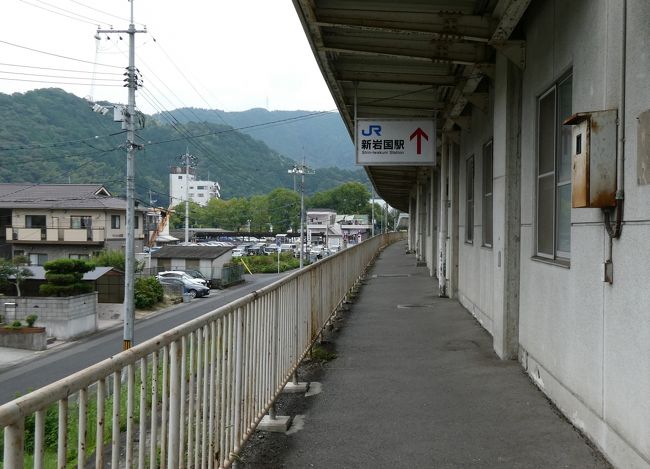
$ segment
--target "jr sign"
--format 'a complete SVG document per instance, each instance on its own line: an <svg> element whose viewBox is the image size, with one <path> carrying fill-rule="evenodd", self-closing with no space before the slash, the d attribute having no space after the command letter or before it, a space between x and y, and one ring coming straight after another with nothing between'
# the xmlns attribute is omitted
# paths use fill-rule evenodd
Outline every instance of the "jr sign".
<svg viewBox="0 0 650 469"><path fill-rule="evenodd" d="M429 166L435 165L436 161L435 120L369 119L358 119L356 129L356 162L360 165L396 165Z"/></svg>

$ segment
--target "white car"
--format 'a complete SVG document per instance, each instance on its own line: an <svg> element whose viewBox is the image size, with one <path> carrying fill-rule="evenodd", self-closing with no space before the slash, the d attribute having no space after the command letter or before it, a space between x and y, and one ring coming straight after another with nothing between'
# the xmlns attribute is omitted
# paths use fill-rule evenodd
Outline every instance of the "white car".
<svg viewBox="0 0 650 469"><path fill-rule="evenodd" d="M232 250L232 256L233 258L242 257L247 254L246 253L245 248L236 248Z"/></svg>
<svg viewBox="0 0 650 469"><path fill-rule="evenodd" d="M199 278L195 278L191 276L185 272L181 271L164 271L159 273L155 276L159 279L164 278L177 278L184 279L191 282L202 285L207 287L207 280Z"/></svg>

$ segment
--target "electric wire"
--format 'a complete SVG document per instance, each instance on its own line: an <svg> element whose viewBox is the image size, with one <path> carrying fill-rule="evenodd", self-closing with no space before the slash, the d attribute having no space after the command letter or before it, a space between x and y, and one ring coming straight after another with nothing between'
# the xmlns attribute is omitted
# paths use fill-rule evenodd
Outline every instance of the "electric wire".
<svg viewBox="0 0 650 469"><path fill-rule="evenodd" d="M65 79L84 80L88 80L90 77L80 77L60 75L40 74L22 72L18 72L4 71L0 70L0 73L4 74L17 75L39 77L50 78ZM93 78L93 81L98 81L117 82L122 83L123 81L122 79L112 78Z"/></svg>
<svg viewBox="0 0 650 469"><path fill-rule="evenodd" d="M130 19L112 14L107 12L90 6L78 1L74 0L68 0L71 1L71 2L81 6L88 9L102 14L110 17L124 21L128 23L130 22ZM134 24L138 24L144 26L144 23L137 23L137 22Z"/></svg>
<svg viewBox="0 0 650 469"><path fill-rule="evenodd" d="M59 54L49 52L17 44L4 40L0 40L0 43L3 44L23 49L42 54L65 59L68 60L94 65L107 67L120 69L124 69L125 67L89 61L72 57L66 56Z"/></svg>
<svg viewBox="0 0 650 469"><path fill-rule="evenodd" d="M82 70L74 69L65 69L49 67L34 66L28 65L16 64L4 63L0 63L0 66L6 66L10 67L23 68L54 71L67 72L79 73L86 74L91 74L112 75L122 77L124 74L113 72L99 72Z"/></svg>
<svg viewBox="0 0 650 469"><path fill-rule="evenodd" d="M32 83L43 83L53 85L69 85L88 86L93 84L91 83L66 82L55 81L23 79L13 78L0 77L0 80L8 81L12 81ZM122 87L125 85L116 84L100 83L95 86L112 87Z"/></svg>
<svg viewBox="0 0 650 469"><path fill-rule="evenodd" d="M101 139L110 137L122 134L127 131L120 131L113 133L109 134L100 136L95 136L82 139L78 139L59 142L55 142L50 144L38 144L26 145L14 147L0 147L0 151L32 150L35 149L51 148L55 148L61 146L65 146L82 142Z"/></svg>
<svg viewBox="0 0 650 469"><path fill-rule="evenodd" d="M97 22L91 22L78 17L73 16L63 13L41 6L31 3L26 0L18 0L21 2L28 5L51 13L60 16L80 22L87 24L89 24L94 26L98 26Z"/></svg>
<svg viewBox="0 0 650 469"><path fill-rule="evenodd" d="M41 10L49 12L53 14L67 18L94 26L99 26L102 22L74 12L51 4L40 0L33 0L44 5L47 5L50 9L43 6L37 5L26 0L18 0L21 2L32 7L37 8ZM51 8L55 8L60 11L52 10ZM66 13L61 13L63 11Z"/></svg>

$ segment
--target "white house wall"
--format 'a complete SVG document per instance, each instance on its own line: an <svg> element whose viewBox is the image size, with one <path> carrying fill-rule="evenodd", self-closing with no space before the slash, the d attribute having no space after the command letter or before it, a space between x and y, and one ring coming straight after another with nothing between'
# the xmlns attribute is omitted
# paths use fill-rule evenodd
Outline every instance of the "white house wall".
<svg viewBox="0 0 650 469"><path fill-rule="evenodd" d="M519 327L522 364L538 384L576 425L585 431L618 467L650 467L650 374L650 323L647 306L650 302L650 257L648 247L650 236L650 186L636 185L636 117L650 107L650 94L647 87L650 68L648 49L650 42L650 1L628 0L627 97L625 157L625 223L621 239L613 242L614 284L602 283L600 270L607 253L608 239L603 226L601 210L595 209L572 209L570 268L534 260L536 167L535 140L537 98L568 70L573 69L573 112L618 108L622 1L591 0L569 1L534 1L526 14L523 26L526 43L527 62L523 77L522 121L520 322Z"/></svg>

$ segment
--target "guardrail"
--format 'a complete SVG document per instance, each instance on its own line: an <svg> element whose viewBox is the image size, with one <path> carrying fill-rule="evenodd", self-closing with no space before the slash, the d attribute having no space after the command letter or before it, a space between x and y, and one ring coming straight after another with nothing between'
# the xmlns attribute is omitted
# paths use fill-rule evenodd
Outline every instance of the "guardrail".
<svg viewBox="0 0 650 469"><path fill-rule="evenodd" d="M38 469L51 465L83 468L94 459L95 467L102 468L110 459L110 467L225 468L232 464L241 448L273 403L323 329L379 251L387 244L403 237L403 233L391 233L375 237L289 275L283 279L88 368L8 403L0 407L0 427L4 428L3 467L13 469L31 465Z"/></svg>

